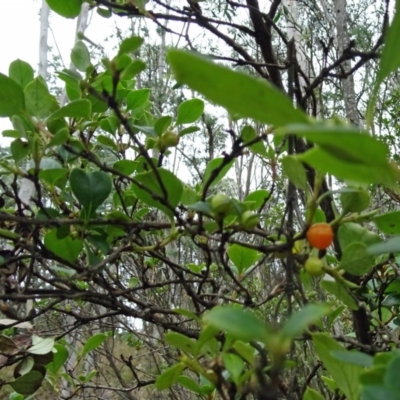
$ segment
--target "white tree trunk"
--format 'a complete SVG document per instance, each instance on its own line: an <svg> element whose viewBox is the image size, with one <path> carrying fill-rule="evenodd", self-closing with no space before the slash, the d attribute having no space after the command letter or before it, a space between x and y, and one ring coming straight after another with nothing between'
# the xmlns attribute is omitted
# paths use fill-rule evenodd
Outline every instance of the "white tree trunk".
<svg viewBox="0 0 400 400"><path fill-rule="evenodd" d="M49 22L49 18L50 10L48 5L46 1L42 0L42 3L40 15L40 32L39 55L39 74L42 78L46 80L48 61L48 40Z"/></svg>
<svg viewBox="0 0 400 400"><path fill-rule="evenodd" d="M350 42L348 30L348 16L346 8L347 4L347 0L334 0L335 6L336 26L337 34L338 56L342 56L344 50L348 47ZM360 127L361 123L357 107L357 104L354 86L354 78L352 74L346 78L342 80L344 103L345 104L346 118L352 123ZM351 61L347 60L341 64L343 72L346 73L351 69Z"/></svg>

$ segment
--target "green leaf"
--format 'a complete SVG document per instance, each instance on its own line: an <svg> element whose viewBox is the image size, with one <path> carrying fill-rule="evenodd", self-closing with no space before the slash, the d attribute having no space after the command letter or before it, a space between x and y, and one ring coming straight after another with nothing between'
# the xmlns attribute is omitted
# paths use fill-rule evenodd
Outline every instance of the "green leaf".
<svg viewBox="0 0 400 400"><path fill-rule="evenodd" d="M92 65L91 64L90 59L90 54L88 49L85 44L81 41L77 41L74 46L71 52L71 60L73 64L79 71L86 72L87 68Z"/></svg>
<svg viewBox="0 0 400 400"><path fill-rule="evenodd" d="M234 354L230 353L225 353L222 355L222 359L225 367L229 373L234 382L238 382L239 379L244 369L244 363L242 359L238 356Z"/></svg>
<svg viewBox="0 0 400 400"><path fill-rule="evenodd" d="M174 49L168 52L168 59L177 81L204 95L208 100L224 107L233 114L237 113L244 117L248 117L260 122L278 126L293 123L306 123L308 118L303 112L293 107L291 100L278 89L265 80L253 78L247 74L237 72L209 61L205 58L194 53Z"/></svg>
<svg viewBox="0 0 400 400"><path fill-rule="evenodd" d="M123 72L121 74L121 80L130 80L145 69L147 65L141 60L133 60L128 66L124 68Z"/></svg>
<svg viewBox="0 0 400 400"><path fill-rule="evenodd" d="M312 337L318 357L322 360L324 366L328 371L338 386L344 393L349 400L359 400L361 386L358 381L360 375L364 370L364 368L356 365L349 364L345 362L338 360L331 355L331 351L346 351L344 347L342 346L328 335L321 333L313 333Z"/></svg>
<svg viewBox="0 0 400 400"><path fill-rule="evenodd" d="M393 211L374 217L373 220L377 227L380 231L386 234L392 234L390 235L400 234L400 211Z"/></svg>
<svg viewBox="0 0 400 400"><path fill-rule="evenodd" d="M303 396L303 399L301 400L324 400L324 398L320 393L309 387L308 386Z"/></svg>
<svg viewBox="0 0 400 400"><path fill-rule="evenodd" d="M31 115L37 117L41 119L49 116L52 112L58 108L58 104L56 98L49 93L47 86L45 82L42 77L37 77L26 86L24 91L25 95L27 112Z"/></svg>
<svg viewBox="0 0 400 400"><path fill-rule="evenodd" d="M99 143L104 146L111 148L117 151L118 148L117 145L113 139L107 136L103 135L98 135L96 138L98 142Z"/></svg>
<svg viewBox="0 0 400 400"><path fill-rule="evenodd" d="M99 171L88 173L80 169L73 169L70 175L70 181L71 189L73 193L83 207L87 218L90 218L96 210L107 198L111 191L112 187L111 179L108 174L102 171Z"/></svg>
<svg viewBox="0 0 400 400"><path fill-rule="evenodd" d="M158 390L162 390L170 388L173 385L177 382L181 374L181 373L185 367L185 365L181 363L179 363L170 367L164 371L163 371L161 375L158 376L156 380L155 385Z"/></svg>
<svg viewBox="0 0 400 400"><path fill-rule="evenodd" d="M387 389L382 386L369 385L364 387L363 386L362 395L362 400L397 400L397 396L396 393L394 393Z"/></svg>
<svg viewBox="0 0 400 400"><path fill-rule="evenodd" d="M400 357L398 356L391 360L387 368L387 370L384 377L384 383L386 388L393 393L399 393L400 389L399 371L400 367Z"/></svg>
<svg viewBox="0 0 400 400"><path fill-rule="evenodd" d="M367 166L377 166L386 167L388 164L388 147L381 141L365 132L360 132L359 129L349 125L334 125L330 122L319 122L312 125L308 124L298 125L290 125L279 130L279 135L288 134L295 134L304 138L316 144L323 150L331 156L348 163L357 164L364 164Z"/></svg>
<svg viewBox="0 0 400 400"><path fill-rule="evenodd" d="M400 32L400 4L398 0L396 0L396 9L395 14L390 27L388 29L385 36L385 44L381 56L378 73L377 74L377 85L378 85L393 72L395 72L400 66L400 55L398 51L398 40Z"/></svg>
<svg viewBox="0 0 400 400"><path fill-rule="evenodd" d="M24 89L27 85L29 83L34 79L34 71L30 64L21 60L17 59L10 64L9 69L9 77L15 81Z"/></svg>
<svg viewBox="0 0 400 400"><path fill-rule="evenodd" d="M129 110L133 110L137 109L141 107L148 101L150 94L150 89L144 88L146 89L140 89L132 91L128 94L126 98L127 108Z"/></svg>
<svg viewBox="0 0 400 400"><path fill-rule="evenodd" d="M57 230L52 230L45 235L44 240L45 247L59 257L71 263L75 262L79 255L83 247L82 241L79 239L72 239L71 237L67 236L61 239L57 238Z"/></svg>
<svg viewBox="0 0 400 400"><path fill-rule="evenodd" d="M299 311L290 316L288 320L284 325L281 333L285 336L292 338L301 333L308 328L311 324L319 322L320 318L327 315L331 312L331 307L325 304L309 304L304 307Z"/></svg>
<svg viewBox="0 0 400 400"><path fill-rule="evenodd" d="M122 173L123 174L128 176L135 172L138 166L138 162L137 161L127 160L121 160L116 162L113 166L114 169Z"/></svg>
<svg viewBox="0 0 400 400"><path fill-rule="evenodd" d="M80 12L82 3L82 0L69 0L65 1L55 0L46 0L47 3L51 9L52 10L58 14L66 18L74 18L78 16Z"/></svg>
<svg viewBox="0 0 400 400"><path fill-rule="evenodd" d="M307 178L305 169L303 165L296 156L287 156L282 159L282 166L284 171L288 177L291 182L299 189L304 190L302 191L307 191Z"/></svg>
<svg viewBox="0 0 400 400"><path fill-rule="evenodd" d="M340 267L349 273L358 276L362 276L370 271L374 264L374 259L368 252L367 247L364 243L358 242L353 242L346 247L343 251Z"/></svg>
<svg viewBox="0 0 400 400"><path fill-rule="evenodd" d="M262 341L269 334L269 330L266 324L265 324L252 314L242 309L229 307L217 306L203 316L203 321L206 323L220 330L225 331L239 339L246 341L261 339Z"/></svg>
<svg viewBox="0 0 400 400"><path fill-rule="evenodd" d="M40 387L42 383L44 377L40 372L36 371L31 371L26 374L13 381L7 383L11 384L10 385L17 393L25 395L30 395L36 392Z"/></svg>
<svg viewBox="0 0 400 400"><path fill-rule="evenodd" d="M363 183L380 183L389 186L395 186L395 182L399 179L397 169L389 163L385 166L369 164L349 162L320 148L316 147L298 156L299 159L321 172L331 174L340 179Z"/></svg>
<svg viewBox="0 0 400 400"><path fill-rule="evenodd" d="M376 255L394 253L400 252L400 236L396 236L396 237L390 239L384 242L376 244L369 246L367 250L369 255Z"/></svg>
<svg viewBox="0 0 400 400"><path fill-rule="evenodd" d="M98 333L89 338L86 342L84 346L80 355L82 357L83 357L91 351L95 350L96 349L101 345L102 345L107 338L107 337L108 336L103 333Z"/></svg>
<svg viewBox="0 0 400 400"><path fill-rule="evenodd" d="M331 355L338 360L344 361L344 362L365 367L372 367L374 362L374 361L373 357L367 354L356 351L352 350L354 351L333 351L332 350Z"/></svg>
<svg viewBox="0 0 400 400"><path fill-rule="evenodd" d="M381 242L381 239L378 234L370 231L363 227L359 224L353 223L346 223L341 225L338 232L338 236L340 245L343 250L346 247L351 243L356 242L361 242L368 246Z"/></svg>
<svg viewBox="0 0 400 400"><path fill-rule="evenodd" d="M54 353L52 362L47 365L46 368L48 370L55 374L57 373L67 360L69 355L68 351L64 345L60 344L55 344L53 349L57 351Z"/></svg>
<svg viewBox="0 0 400 400"><path fill-rule="evenodd" d="M257 138L257 134L255 130L252 126L251 126L246 125L241 131L241 135L240 136L244 143L245 144L251 141L256 138ZM255 143L249 146L248 147L249 150L264 157L268 157L268 154L265 148L264 142L262 140L260 141Z"/></svg>
<svg viewBox="0 0 400 400"><path fill-rule="evenodd" d="M344 191L341 189L340 199L343 213L344 214L356 212L357 213L361 212L368 208L370 201L370 197L369 193L365 190L361 188L358 189L354 188L347 188L349 189Z"/></svg>
<svg viewBox="0 0 400 400"><path fill-rule="evenodd" d="M162 116L156 121L154 125L154 129L158 136L161 136L170 126L172 121L172 117L168 116Z"/></svg>
<svg viewBox="0 0 400 400"><path fill-rule="evenodd" d="M25 110L25 100L24 93L20 85L12 79L1 73L0 74L0 117L10 117L16 114L22 114Z"/></svg>
<svg viewBox="0 0 400 400"><path fill-rule="evenodd" d="M244 200L244 202L251 202L255 203L250 206L251 211L252 210L258 210L265 202L268 198L270 194L267 190L263 189L260 189L250 193Z"/></svg>
<svg viewBox="0 0 400 400"><path fill-rule="evenodd" d="M237 340L232 346L239 355L251 365L253 365L255 360L255 349L249 344L239 340Z"/></svg>
<svg viewBox="0 0 400 400"><path fill-rule="evenodd" d="M118 54L118 56L128 53L134 53L142 44L144 40L140 37L136 36L132 36L132 37L125 39L121 42Z"/></svg>
<svg viewBox="0 0 400 400"><path fill-rule="evenodd" d="M58 146L59 146L65 143L70 137L70 133L68 128L63 128L58 131L57 132L48 144L47 147Z"/></svg>
<svg viewBox="0 0 400 400"><path fill-rule="evenodd" d="M182 334L175 332L167 332L164 337L166 342L166 343L183 351L183 352L187 353L191 355L195 355L196 353L196 342L188 337Z"/></svg>
<svg viewBox="0 0 400 400"><path fill-rule="evenodd" d="M183 191L183 184L173 173L160 167L157 172L151 171L135 175L133 185L132 183L132 188L136 196L142 201L148 205L159 209L172 218L174 214L173 211L179 204ZM164 186L165 194L162 187L161 188L160 180ZM172 208L172 209L166 205L169 204ZM144 190L145 186L148 190Z"/></svg>
<svg viewBox="0 0 400 400"><path fill-rule="evenodd" d="M58 168L60 169L55 169L43 170L39 172L39 178L45 181L51 185L55 185L58 180L64 177L69 173L68 169L64 168Z"/></svg>
<svg viewBox="0 0 400 400"><path fill-rule="evenodd" d="M345 304L351 310L355 311L359 308L355 300L349 293L347 288L339 283L335 281L327 280L322 280L320 284L322 288L332 294L339 300Z"/></svg>
<svg viewBox="0 0 400 400"><path fill-rule="evenodd" d="M212 180L210 187L215 186L227 173L234 163L234 160L229 161L217 174L217 171L224 161L223 157L215 158L208 163L204 174L203 181L203 189L208 182L211 178Z"/></svg>
<svg viewBox="0 0 400 400"><path fill-rule="evenodd" d="M115 135L117 129L119 124L119 122L117 118L113 116L108 116L110 117L105 118L100 121L100 127L107 132L113 135Z"/></svg>
<svg viewBox="0 0 400 400"><path fill-rule="evenodd" d="M90 119L91 111L91 102L86 99L80 99L71 102L58 110L48 117L48 121L66 117L78 119L82 118L86 119Z"/></svg>
<svg viewBox="0 0 400 400"><path fill-rule="evenodd" d="M198 120L201 116L204 110L204 102L199 99L191 99L183 102L179 105L178 110L177 116L176 125L183 124L187 124L192 123Z"/></svg>
<svg viewBox="0 0 400 400"><path fill-rule="evenodd" d="M33 346L28 349L27 351L32 354L41 355L47 354L52 351L52 350L54 346L55 342L54 338L43 338L37 337Z"/></svg>
<svg viewBox="0 0 400 400"><path fill-rule="evenodd" d="M10 147L11 153L16 163L17 163L23 159L23 158L27 157L30 152L30 148L29 143L18 138L11 143Z"/></svg>
<svg viewBox="0 0 400 400"><path fill-rule="evenodd" d="M230 259L238 270L239 274L243 273L245 271L255 263L259 259L259 254L257 250L252 249L236 244L234 244L229 247L227 252Z"/></svg>
<svg viewBox="0 0 400 400"><path fill-rule="evenodd" d="M186 376L182 375L178 378L177 382L181 385L188 390L197 394L201 394L202 393L200 388L198 384L192 379Z"/></svg>

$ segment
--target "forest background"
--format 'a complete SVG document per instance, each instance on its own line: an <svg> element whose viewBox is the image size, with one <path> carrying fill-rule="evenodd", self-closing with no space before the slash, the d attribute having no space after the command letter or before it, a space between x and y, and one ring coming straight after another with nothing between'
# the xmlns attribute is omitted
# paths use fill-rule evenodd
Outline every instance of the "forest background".
<svg viewBox="0 0 400 400"><path fill-rule="evenodd" d="M0 77L0 115L4 123L0 165L0 307L0 383L2 399L247 399L340 399L398 399L400 268L399 156L398 152L400 55L397 43L400 32L399 2L366 0L272 1L242 0L191 1L165 0L45 0L41 5L39 63L37 67L17 58ZM74 21L75 41L67 60L50 41L54 15ZM93 14L107 22L102 30L90 30ZM106 25L114 28L104 37Z"/></svg>

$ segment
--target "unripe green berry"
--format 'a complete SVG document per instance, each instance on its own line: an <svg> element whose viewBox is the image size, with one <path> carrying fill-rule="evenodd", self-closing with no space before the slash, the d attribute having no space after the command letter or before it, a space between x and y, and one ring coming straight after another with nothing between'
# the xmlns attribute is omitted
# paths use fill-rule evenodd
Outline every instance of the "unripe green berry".
<svg viewBox="0 0 400 400"><path fill-rule="evenodd" d="M241 215L240 220L240 227L245 230L252 230L259 224L260 220L259 216L251 211L247 210Z"/></svg>
<svg viewBox="0 0 400 400"><path fill-rule="evenodd" d="M316 257L309 257L306 261L304 267L306 272L310 274L311 276L318 277L324 275L324 269L323 267L324 265L322 260Z"/></svg>

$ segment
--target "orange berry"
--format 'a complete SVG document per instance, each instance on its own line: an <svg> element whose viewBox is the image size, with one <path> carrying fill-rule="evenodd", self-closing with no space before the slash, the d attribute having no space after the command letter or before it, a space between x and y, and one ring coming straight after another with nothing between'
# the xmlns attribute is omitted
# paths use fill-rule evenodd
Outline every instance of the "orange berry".
<svg viewBox="0 0 400 400"><path fill-rule="evenodd" d="M311 246L320 249L325 249L329 247L332 243L334 235L332 228L329 224L325 223L316 223L309 228L307 232L307 239Z"/></svg>

